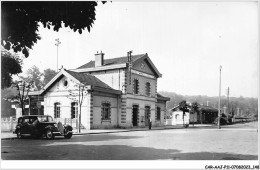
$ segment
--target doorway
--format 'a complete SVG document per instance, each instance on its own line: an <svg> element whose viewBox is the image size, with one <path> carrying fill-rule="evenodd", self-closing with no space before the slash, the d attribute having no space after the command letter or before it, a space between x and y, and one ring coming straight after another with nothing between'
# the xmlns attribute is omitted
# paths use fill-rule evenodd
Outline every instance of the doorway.
<svg viewBox="0 0 260 170"><path fill-rule="evenodd" d="M149 126L149 122L151 111L150 110L150 106L145 106L145 126Z"/></svg>
<svg viewBox="0 0 260 170"><path fill-rule="evenodd" d="M139 106L137 105L133 105L133 114L132 112L133 118L132 116L133 123L132 121L133 125L134 126L138 126L138 110Z"/></svg>

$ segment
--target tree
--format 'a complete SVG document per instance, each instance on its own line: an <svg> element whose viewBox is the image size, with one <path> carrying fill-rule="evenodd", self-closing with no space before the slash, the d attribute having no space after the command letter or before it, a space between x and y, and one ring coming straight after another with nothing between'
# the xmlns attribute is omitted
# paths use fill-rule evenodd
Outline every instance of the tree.
<svg viewBox="0 0 260 170"><path fill-rule="evenodd" d="M44 86L58 73L56 71L49 68L45 70L44 69L43 77L44 75L43 82L43 86Z"/></svg>
<svg viewBox="0 0 260 170"><path fill-rule="evenodd" d="M2 48L1 49L1 89L3 89L11 86L12 80L12 75L14 75L22 72L21 67L22 61L15 55Z"/></svg>
<svg viewBox="0 0 260 170"><path fill-rule="evenodd" d="M1 3L2 14L1 17L1 24L5 26L1 28L1 37L2 35L1 43L4 48L8 50L12 49L16 52L22 52L27 58L29 55L29 51L37 41L41 39L39 34L37 32L39 27L39 23L42 23L45 28L51 29L52 26L54 31L58 31L62 27L62 23L64 23L65 27L69 27L75 32L77 31L81 34L86 27L90 33L90 29L94 23L95 17L95 7L97 6L97 2L93 1L79 1L75 2L71 1L57 1L53 2L49 1L6 1Z"/></svg>
<svg viewBox="0 0 260 170"><path fill-rule="evenodd" d="M10 87L8 88L2 89L1 92L1 116L2 118L5 117L15 116L16 115L15 113L15 109L12 108L12 104L13 104L15 103L11 103L9 99L16 97L18 94L18 92L16 88Z"/></svg>
<svg viewBox="0 0 260 170"><path fill-rule="evenodd" d="M184 100L179 103L179 108L182 112L183 110L183 126L186 126L184 124L184 120L185 112L186 112L190 111L188 109L188 105L185 100Z"/></svg>
<svg viewBox="0 0 260 170"><path fill-rule="evenodd" d="M33 82L33 86L34 90L38 90L42 89L43 85L42 79L41 81L43 75L40 71L38 67L34 65L35 66L33 66L26 71L26 77L22 77L20 78L26 82ZM31 89L32 91L32 88Z"/></svg>
<svg viewBox="0 0 260 170"><path fill-rule="evenodd" d="M41 39L40 35L37 33L40 25L38 24L42 23L45 28L51 29L51 28L55 31L59 31L63 24L71 29L75 32L77 31L81 34L84 29L87 28L89 32L95 20L95 9L98 3L94 1L78 1L76 2L70 1L5 1L1 3L1 45L7 50L13 50L15 53L20 52L26 57L30 56L29 55L29 49L32 49L33 45L37 43L37 41ZM6 69L2 69L2 81L1 86L2 88L11 86L11 75L21 73L21 63L16 60L2 57L2 65L8 65ZM103 4L106 2L102 2Z"/></svg>
<svg viewBox="0 0 260 170"><path fill-rule="evenodd" d="M18 95L17 96L13 96L13 97L8 99L13 100L17 100L22 110L22 115L26 114L25 113L25 107L26 101L28 98L28 94L30 90L33 83L34 82L19 81L17 81L11 84L17 89L18 93Z"/></svg>
<svg viewBox="0 0 260 170"><path fill-rule="evenodd" d="M189 112L193 114L197 113L198 115L199 111L199 104L197 102L193 102L191 106L191 111ZM193 127L194 125L194 114L193 116Z"/></svg>
<svg viewBox="0 0 260 170"><path fill-rule="evenodd" d="M77 102L78 102L79 106L78 122L79 128L79 134L81 131L81 110L84 98L84 94L86 94L87 93L86 88L83 84L75 84L74 88L75 87L77 88L77 92L75 93L71 90L69 90L69 98L74 101Z"/></svg>

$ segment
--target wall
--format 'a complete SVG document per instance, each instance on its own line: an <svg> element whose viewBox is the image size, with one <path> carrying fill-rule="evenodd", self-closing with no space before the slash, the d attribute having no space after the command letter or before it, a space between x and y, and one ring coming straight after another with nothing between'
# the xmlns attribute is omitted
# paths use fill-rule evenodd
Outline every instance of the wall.
<svg viewBox="0 0 260 170"><path fill-rule="evenodd" d="M77 87L75 87L76 84L71 80L64 77L56 83L54 85L52 88L50 88L44 96L44 114L46 115L50 115L54 118L54 103L59 102L60 104L60 117L63 118L71 118L71 103L75 100L73 99L78 99L78 92ZM82 124L86 129L90 129L90 121L89 104L90 96L87 92L86 94L85 92L82 105L81 110L82 108L81 114L82 112L81 121ZM63 83L65 79L69 81L68 86L64 87ZM71 90L71 93L68 91ZM72 94L74 95L69 95Z"/></svg>
<svg viewBox="0 0 260 170"><path fill-rule="evenodd" d="M181 111L175 111L174 113L173 111L172 125L176 125L183 124L183 112ZM186 112L184 118L184 124L189 124L190 114L191 113ZM176 119L176 115L178 115L177 117Z"/></svg>
<svg viewBox="0 0 260 170"><path fill-rule="evenodd" d="M159 126L163 126L164 124L165 119L166 115L166 102L157 102L157 107L160 107L161 108L161 112L160 116L161 114L160 121L156 120L156 125ZM156 113L157 115L157 110Z"/></svg>
<svg viewBox="0 0 260 170"><path fill-rule="evenodd" d="M139 62L135 62L132 68L135 70L136 70L152 75L154 75L154 73L148 63L146 59L144 60Z"/></svg>
<svg viewBox="0 0 260 170"><path fill-rule="evenodd" d="M156 87L157 79L150 78L146 77L136 74L132 73L131 79L132 79L130 86L128 83L127 88L127 93L133 94L133 87L134 89L133 85L134 79L138 79L139 83L139 87L138 94L134 94L136 95L139 95L146 96L146 86L145 86L148 81L150 84L150 88L151 92L149 97L154 97L155 99L156 95Z"/></svg>
<svg viewBox="0 0 260 170"><path fill-rule="evenodd" d="M194 122L194 123L198 121L198 117L197 113L193 113L195 114L190 114L190 122Z"/></svg>
<svg viewBox="0 0 260 170"><path fill-rule="evenodd" d="M119 103L116 95L107 95L100 93L95 93L93 96L93 123L92 128L112 128L117 126L119 118L118 115L121 111L121 109L118 110L118 106L119 108L121 107L120 103L121 99L119 97ZM102 104L103 102L107 102L110 103L111 111L111 115L110 120L102 120L101 110L102 108Z"/></svg>
<svg viewBox="0 0 260 170"><path fill-rule="evenodd" d="M139 127L143 127L145 126L145 122L141 122L142 120L142 115L144 118L145 114L145 106L150 106L151 112L152 122L155 122L155 98L149 98L142 96L138 96L129 94L125 97L127 98L126 103L126 112L125 121L120 120L120 126L125 127L133 127L133 105L137 105L139 106L138 125ZM153 125L154 127L154 124Z"/></svg>
<svg viewBox="0 0 260 170"><path fill-rule="evenodd" d="M93 75L108 85L112 88L116 90L121 90L121 92L124 88L123 86L125 83L125 73L124 69L118 69L114 70L101 71L95 72L89 72L89 74Z"/></svg>

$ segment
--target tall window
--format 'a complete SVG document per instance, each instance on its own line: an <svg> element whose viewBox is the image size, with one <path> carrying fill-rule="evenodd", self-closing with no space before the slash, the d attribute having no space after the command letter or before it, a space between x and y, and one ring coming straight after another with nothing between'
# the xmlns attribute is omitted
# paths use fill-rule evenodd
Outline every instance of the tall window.
<svg viewBox="0 0 260 170"><path fill-rule="evenodd" d="M60 118L60 103L54 103L54 118Z"/></svg>
<svg viewBox="0 0 260 170"><path fill-rule="evenodd" d="M156 113L157 117L157 120L160 120L161 116L161 108L159 107L157 107L157 115Z"/></svg>
<svg viewBox="0 0 260 170"><path fill-rule="evenodd" d="M146 91L146 96L150 96L151 92L151 86L149 82L147 82L145 86L146 88L145 87Z"/></svg>
<svg viewBox="0 0 260 170"><path fill-rule="evenodd" d="M78 116L78 103L76 102L72 102L71 105L71 116L72 120L73 118L77 118Z"/></svg>
<svg viewBox="0 0 260 170"><path fill-rule="evenodd" d="M139 90L139 83L138 79L134 79L133 86L133 90L134 94L138 94Z"/></svg>
<svg viewBox="0 0 260 170"><path fill-rule="evenodd" d="M110 120L111 114L111 110L110 103L102 103L102 120Z"/></svg>
<svg viewBox="0 0 260 170"><path fill-rule="evenodd" d="M145 106L145 119L150 119L150 106Z"/></svg>

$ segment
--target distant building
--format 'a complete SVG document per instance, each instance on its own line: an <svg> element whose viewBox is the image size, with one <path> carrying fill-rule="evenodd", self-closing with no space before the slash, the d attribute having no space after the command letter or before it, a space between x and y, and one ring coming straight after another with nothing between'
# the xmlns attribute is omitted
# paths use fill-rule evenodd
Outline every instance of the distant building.
<svg viewBox="0 0 260 170"><path fill-rule="evenodd" d="M148 56L148 54L134 55L133 56L128 52L128 56L124 57L108 59L104 59L104 54L103 52L95 54L95 61L91 61L73 70L69 70L63 69L46 85L41 93L44 99L44 114L52 115L55 119L62 118L69 118L73 119L78 117L80 107L79 98L83 96L81 122L83 127L87 129L100 128L125 127L143 127L148 126L148 120L151 116L153 126L163 126L166 112L166 102L170 100L170 99L157 93L157 79L162 76ZM85 87L83 91L80 90L81 87Z"/></svg>
<svg viewBox="0 0 260 170"><path fill-rule="evenodd" d="M188 106L188 112L185 112L184 119L184 124L200 123L207 124L212 124L218 116L218 109L214 108L210 106L199 105L199 112L197 113L192 113L190 112L191 108L191 106ZM174 125L183 124L183 110L182 112L179 108L179 104L171 109L170 110L172 117L171 119L167 121L167 124L170 125Z"/></svg>

